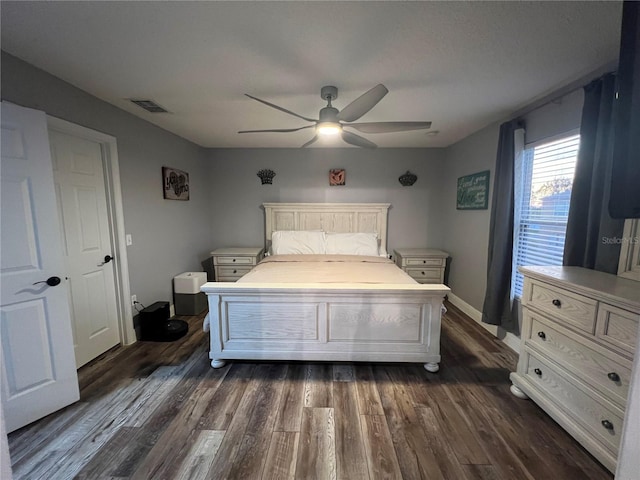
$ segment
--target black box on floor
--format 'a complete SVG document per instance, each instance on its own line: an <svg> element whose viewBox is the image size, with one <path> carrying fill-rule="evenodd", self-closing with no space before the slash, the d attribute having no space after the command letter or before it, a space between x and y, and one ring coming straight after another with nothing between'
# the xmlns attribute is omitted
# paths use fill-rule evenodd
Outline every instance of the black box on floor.
<svg viewBox="0 0 640 480"><path fill-rule="evenodd" d="M170 311L169 302L156 302L140 311L139 315L141 334L141 340L146 341L171 341L179 339L187 333L188 329L188 324L180 320L170 320Z"/></svg>

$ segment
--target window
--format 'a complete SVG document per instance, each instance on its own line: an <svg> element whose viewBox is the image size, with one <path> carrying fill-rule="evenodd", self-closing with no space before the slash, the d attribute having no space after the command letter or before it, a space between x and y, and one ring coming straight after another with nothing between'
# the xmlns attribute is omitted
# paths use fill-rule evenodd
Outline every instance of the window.
<svg viewBox="0 0 640 480"><path fill-rule="evenodd" d="M516 217L512 289L515 297L522 297L523 277L517 270L517 266L536 265L562 265L564 245L571 192L579 144L580 135L570 135L558 140L526 147L524 151L520 194L516 193Z"/></svg>

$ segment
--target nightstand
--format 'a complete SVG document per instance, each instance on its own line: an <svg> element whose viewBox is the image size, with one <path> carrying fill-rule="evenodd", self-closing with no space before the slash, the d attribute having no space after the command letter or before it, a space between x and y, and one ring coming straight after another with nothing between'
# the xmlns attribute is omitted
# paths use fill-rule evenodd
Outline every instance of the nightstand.
<svg viewBox="0 0 640 480"><path fill-rule="evenodd" d="M394 250L395 264L415 280L420 283L426 284L430 283L441 284L444 282L444 273L447 259L449 254L443 251L434 249L412 248L402 248Z"/></svg>
<svg viewBox="0 0 640 480"><path fill-rule="evenodd" d="M222 282L234 282L250 271L264 256L264 249L261 247L233 247L229 248L220 248L211 252L213 259L215 275L215 281Z"/></svg>

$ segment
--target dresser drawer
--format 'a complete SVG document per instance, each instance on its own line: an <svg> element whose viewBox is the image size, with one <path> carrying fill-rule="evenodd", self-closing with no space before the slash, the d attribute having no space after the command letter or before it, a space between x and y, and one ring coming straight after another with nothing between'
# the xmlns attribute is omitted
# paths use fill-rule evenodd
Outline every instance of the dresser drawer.
<svg viewBox="0 0 640 480"><path fill-rule="evenodd" d="M545 393L568 415L572 417L591 433L596 440L617 455L620 438L622 433L623 415L622 411L612 406L598 400L593 396L587 393L589 389L585 386L578 386L560 373L548 362L531 352L527 351L528 358L526 375L527 379Z"/></svg>
<svg viewBox="0 0 640 480"><path fill-rule="evenodd" d="M596 336L602 340L616 347L633 356L637 340L638 331L639 315L604 303L600 303L598 312L597 329Z"/></svg>
<svg viewBox="0 0 640 480"><path fill-rule="evenodd" d="M419 282L426 283L440 283L441 281L443 270L442 268L424 268L420 269L412 268L405 269L406 273Z"/></svg>
<svg viewBox="0 0 640 480"><path fill-rule="evenodd" d="M597 301L592 299L572 292L535 281L531 281L527 297L523 303L529 307L535 308L548 313L554 317L558 317L568 324L583 331L593 334L595 329L597 305Z"/></svg>
<svg viewBox="0 0 640 480"><path fill-rule="evenodd" d="M428 258L410 257L408 258L403 258L403 265L410 267L413 266L444 266L445 258Z"/></svg>
<svg viewBox="0 0 640 480"><path fill-rule="evenodd" d="M234 265L238 264L251 265L256 265L256 257L243 256L231 257L226 257L220 256L222 257L216 257L215 259L218 265Z"/></svg>
<svg viewBox="0 0 640 480"><path fill-rule="evenodd" d="M600 391L606 397L625 407L631 376L631 362L618 355L595 345L587 340L583 340L579 335L554 326L547 320L539 317L525 309L524 316L526 322L531 322L531 329L528 333L527 344L542 351L549 357Z"/></svg>

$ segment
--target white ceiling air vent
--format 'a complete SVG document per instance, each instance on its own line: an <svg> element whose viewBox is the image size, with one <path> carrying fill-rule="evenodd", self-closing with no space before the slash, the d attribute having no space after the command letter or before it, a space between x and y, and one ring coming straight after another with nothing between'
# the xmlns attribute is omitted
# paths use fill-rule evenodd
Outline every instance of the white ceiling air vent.
<svg viewBox="0 0 640 480"><path fill-rule="evenodd" d="M168 111L164 108L152 100L130 99L131 102L139 106L149 112L154 113L168 113Z"/></svg>

